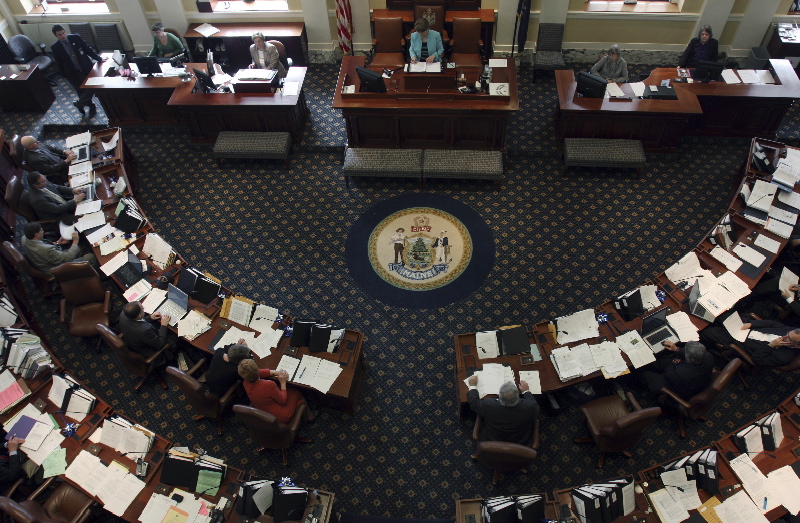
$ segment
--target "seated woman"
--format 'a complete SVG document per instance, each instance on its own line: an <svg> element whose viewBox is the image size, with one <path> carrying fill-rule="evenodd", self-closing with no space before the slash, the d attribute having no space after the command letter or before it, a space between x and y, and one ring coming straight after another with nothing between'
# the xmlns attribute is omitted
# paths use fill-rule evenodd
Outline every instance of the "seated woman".
<svg viewBox="0 0 800 523"><path fill-rule="evenodd" d="M441 36L438 32L430 29L428 20L421 18L415 22L414 28L415 30L411 35L411 40L409 48L411 63L416 63L419 61L424 61L428 63L441 62L444 51Z"/></svg>
<svg viewBox="0 0 800 523"><path fill-rule="evenodd" d="M678 67L683 68L692 68L698 66L700 61L718 61L719 57L718 48L718 41L712 37L712 28L708 25L703 25L700 30L698 36L691 40L679 60Z"/></svg>
<svg viewBox="0 0 800 523"><path fill-rule="evenodd" d="M280 62L278 49L273 45L265 41L264 36L262 32L255 32L252 36L253 43L250 47L250 51L252 62L248 67L262 69L272 69L278 71L276 78L282 78L286 76L286 71L282 63Z"/></svg>
<svg viewBox="0 0 800 523"><path fill-rule="evenodd" d="M151 28L153 35L153 46L148 55L158 57L169 58L182 53L185 48L179 38L172 34L165 32L162 22L155 22Z"/></svg>
<svg viewBox="0 0 800 523"><path fill-rule="evenodd" d="M298 389L287 389L288 374L284 371L273 371L269 369L259 369L255 361L251 359L246 359L239 362L238 373L244 381L243 386L253 407L274 415L279 423L289 423L293 417L298 406L306 401ZM261 379L261 378L276 377L280 385L270 380ZM314 417L308 409L305 419L309 420Z"/></svg>
<svg viewBox="0 0 800 523"><path fill-rule="evenodd" d="M591 69L591 73L606 79L608 83L623 83L628 81L628 69L626 61L621 57L619 45L613 44L609 49L607 54L596 63Z"/></svg>

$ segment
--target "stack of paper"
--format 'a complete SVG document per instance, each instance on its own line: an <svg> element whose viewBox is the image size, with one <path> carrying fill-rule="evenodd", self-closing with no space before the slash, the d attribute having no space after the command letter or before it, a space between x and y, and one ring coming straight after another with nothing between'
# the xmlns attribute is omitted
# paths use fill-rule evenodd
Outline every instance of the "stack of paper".
<svg viewBox="0 0 800 523"><path fill-rule="evenodd" d="M563 317L557 319L557 344L562 345L591 338L599 337L599 325L592 309L586 309L570 315Z"/></svg>
<svg viewBox="0 0 800 523"><path fill-rule="evenodd" d="M609 341L605 341L597 346L597 350L593 351L595 355L595 361L601 365L601 369L605 378L610 379L614 378L628 371L627 364L622 356L620 348L615 342ZM598 362L598 353L603 355Z"/></svg>
<svg viewBox="0 0 800 523"><path fill-rule="evenodd" d="M719 246L716 246L710 253L712 257L722 262L725 267L731 271L735 271L739 269L743 262Z"/></svg>
<svg viewBox="0 0 800 523"><path fill-rule="evenodd" d="M552 361L561 381L565 382L578 377L582 376L580 361L577 356L572 353L569 347L560 347L552 350Z"/></svg>
<svg viewBox="0 0 800 523"><path fill-rule="evenodd" d="M220 315L221 317L229 319L234 322L247 327L250 322L255 303L251 300L242 296L232 296L224 299Z"/></svg>
<svg viewBox="0 0 800 523"><path fill-rule="evenodd" d="M284 332L280 330L274 330L270 328L264 330L259 336L255 338L253 344L249 346L254 353L260 358L264 358L268 356L273 348L277 348L281 338L283 336Z"/></svg>
<svg viewBox="0 0 800 523"><path fill-rule="evenodd" d="M492 394L498 394L501 385L509 381L514 381L514 376L513 371L510 366L493 363L486 363L481 370L477 371L473 374L479 378L477 384L479 397L483 397ZM469 377L463 381L468 386Z"/></svg>
<svg viewBox="0 0 800 523"><path fill-rule="evenodd" d="M251 331L245 331L240 329L235 326L231 326L214 346L213 350L227 346L227 345L239 343L239 340L244 340L246 345L252 348L256 342L256 333Z"/></svg>
<svg viewBox="0 0 800 523"><path fill-rule="evenodd" d="M100 442L123 453L131 454L134 460L141 457L151 449L152 445L156 438L154 433L137 424L133 424L121 417L116 416L104 419Z"/></svg>
<svg viewBox="0 0 800 523"><path fill-rule="evenodd" d="M476 339L476 348L479 359L495 358L499 356L499 351L497 331L480 331L475 333Z"/></svg>
<svg viewBox="0 0 800 523"><path fill-rule="evenodd" d="M598 365L594 359L592 347L585 343L571 348L570 350L574 357L578 358L581 370L581 375L586 376L600 370L600 365Z"/></svg>
<svg viewBox="0 0 800 523"><path fill-rule="evenodd" d="M683 282L689 282L690 284L699 277L703 276L710 271L701 268L699 259L695 251L690 251L681 259L666 270L665 273L670 281L677 285Z"/></svg>
<svg viewBox="0 0 800 523"><path fill-rule="evenodd" d="M153 314L164 301L166 299L167 291L166 289L161 289L153 288L147 295L142 304L144 310L146 314Z"/></svg>
<svg viewBox="0 0 800 523"><path fill-rule="evenodd" d="M679 523L684 521L689 518L689 514L681 502L679 502L666 488L650 493L650 500L659 518L662 523Z"/></svg>
<svg viewBox="0 0 800 523"><path fill-rule="evenodd" d="M0 375L0 413L1 413L20 402L25 396L30 395L30 391L25 392L10 370L6 369Z"/></svg>
<svg viewBox="0 0 800 523"><path fill-rule="evenodd" d="M768 212L778 189L776 185L760 180L756 180L749 198L747 201L747 206L754 209L765 212Z"/></svg>
<svg viewBox="0 0 800 523"><path fill-rule="evenodd" d="M257 304L248 325L250 328L262 333L268 330L272 330L272 326L275 322L279 312L277 308L272 307L262 304Z"/></svg>
<svg viewBox="0 0 800 523"><path fill-rule="evenodd" d="M162 239L155 233L149 233L146 237L143 248L143 252L151 257L152 261L162 270L166 268L170 264L170 260L172 253L172 249L170 245Z"/></svg>
<svg viewBox="0 0 800 523"><path fill-rule="evenodd" d="M631 330L621 335L616 338L617 345L628 357L635 369L656 361L653 351L641 337L638 331Z"/></svg>
<svg viewBox="0 0 800 523"><path fill-rule="evenodd" d="M692 322L688 314L682 311L677 312L667 316L667 321L670 326L678 336L681 342L696 341L700 341L698 329Z"/></svg>
<svg viewBox="0 0 800 523"><path fill-rule="evenodd" d="M519 371L520 381L524 381L528 384L530 392L533 394L542 394L539 371Z"/></svg>
<svg viewBox="0 0 800 523"><path fill-rule="evenodd" d="M767 478L757 467L752 461L749 455L744 453L729 461L733 473L738 477L748 496L757 504L759 511L765 513L781 505L780 499L772 484L768 482Z"/></svg>
<svg viewBox="0 0 800 523"><path fill-rule="evenodd" d="M193 340L211 328L211 319L198 311L193 309L182 319L178 321L178 335L190 341Z"/></svg>
<svg viewBox="0 0 800 523"><path fill-rule="evenodd" d="M290 381L309 386L318 390L323 393L327 393L342 371L342 367L335 362L328 360L307 355L305 355L302 359L294 376L290 376Z"/></svg>
<svg viewBox="0 0 800 523"><path fill-rule="evenodd" d="M722 523L768 523L767 518L763 515L761 507L756 504L744 491L740 491L728 498L714 509Z"/></svg>

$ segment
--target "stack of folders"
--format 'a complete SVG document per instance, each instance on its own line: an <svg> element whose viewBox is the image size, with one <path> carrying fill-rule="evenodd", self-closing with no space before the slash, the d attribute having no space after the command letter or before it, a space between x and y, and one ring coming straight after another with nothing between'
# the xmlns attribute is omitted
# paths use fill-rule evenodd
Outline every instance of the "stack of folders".
<svg viewBox="0 0 800 523"><path fill-rule="evenodd" d="M779 446L783 439L783 432L780 415L777 411L770 414L753 424L743 429L733 436L733 441L739 451L745 453L751 454L766 451L775 451Z"/></svg>
<svg viewBox="0 0 800 523"><path fill-rule="evenodd" d="M150 257L154 264L163 270L174 263L175 254L170 245L162 239L154 231L147 234L142 250L144 253ZM120 210L118 206L118 211Z"/></svg>
<svg viewBox="0 0 800 523"><path fill-rule="evenodd" d="M117 216L114 226L118 229L126 233L133 233L139 230L145 226L147 222L146 218L141 214L136 205L134 200L128 199L126 204L120 211Z"/></svg>
<svg viewBox="0 0 800 523"><path fill-rule="evenodd" d="M278 485L274 489L274 494L272 516L275 523L291 520L301 520L308 501L308 491L304 488L294 486Z"/></svg>
<svg viewBox="0 0 800 523"><path fill-rule="evenodd" d="M717 494L719 490L718 485L718 478L717 451L710 449L702 449L692 454L684 457L680 459L661 466L658 470L659 474L684 469L688 481L692 480L696 481L697 487L712 495Z"/></svg>
<svg viewBox="0 0 800 523"><path fill-rule="evenodd" d="M731 220L731 214L726 214L718 225L713 229L711 234L708 238L709 242L714 246L718 245L728 251L730 250L736 240L735 233Z"/></svg>
<svg viewBox="0 0 800 523"><path fill-rule="evenodd" d="M551 359L561 381L565 382L583 375L581 363L575 353L571 352L570 347L560 347L553 350L551 355Z"/></svg>
<svg viewBox="0 0 800 523"><path fill-rule="evenodd" d="M215 492L204 492L211 489L219 487L227 471L227 467L222 460L205 455L200 456L184 448L171 448L164 460L161 476L161 481L166 484L187 488L199 492L215 495Z"/></svg>
<svg viewBox="0 0 800 523"><path fill-rule="evenodd" d="M254 480L240 483L239 487L238 498L236 502L235 509L238 514L250 518L255 518L266 513L273 505L274 493L273 480Z"/></svg>
<svg viewBox="0 0 800 523"><path fill-rule="evenodd" d="M4 291L0 292L0 327L10 327L17 322L18 318L15 308Z"/></svg>
<svg viewBox="0 0 800 523"><path fill-rule="evenodd" d="M30 396L31 392L22 378L18 379L7 369L0 374L0 414L3 414L21 402L25 398Z"/></svg>
<svg viewBox="0 0 800 523"><path fill-rule="evenodd" d="M53 365L50 355L42 346L39 337L27 332L19 335L11 346L8 354L7 365L15 372L25 379L33 378L46 369L51 369Z"/></svg>
<svg viewBox="0 0 800 523"><path fill-rule="evenodd" d="M229 319L234 322L241 325L248 325L252 315L255 304L253 300L240 296L233 296L224 298L220 312L220 317Z"/></svg>
<svg viewBox="0 0 800 523"><path fill-rule="evenodd" d="M508 496L501 496L499 497L486 498L481 501L481 518L484 523L517 523L517 507L514 497Z"/></svg>
<svg viewBox="0 0 800 523"><path fill-rule="evenodd" d="M184 267L179 274L177 286L180 289L192 298L204 304L208 304L214 299L218 297L221 286L219 281L193 267Z"/></svg>
<svg viewBox="0 0 800 523"><path fill-rule="evenodd" d="M572 490L572 498L578 516L582 523L609 523L632 512L635 508L634 478L629 476L577 488Z"/></svg>
<svg viewBox="0 0 800 523"><path fill-rule="evenodd" d="M156 438L156 434L138 424L134 424L123 418L118 416L112 416L104 420L99 442L117 450L117 451L131 455L132 459L143 458L145 454L149 452Z"/></svg>
<svg viewBox="0 0 800 523"><path fill-rule="evenodd" d="M21 336L28 333L27 329L5 327L0 329L0 361L5 362L7 361L10 350L16 340Z"/></svg>
<svg viewBox="0 0 800 523"><path fill-rule="evenodd" d="M59 409L60 413L69 418L80 421L94 408L97 399L88 391L80 386L77 381L65 374L64 376L53 375L51 388L48 395L48 400L55 404Z"/></svg>

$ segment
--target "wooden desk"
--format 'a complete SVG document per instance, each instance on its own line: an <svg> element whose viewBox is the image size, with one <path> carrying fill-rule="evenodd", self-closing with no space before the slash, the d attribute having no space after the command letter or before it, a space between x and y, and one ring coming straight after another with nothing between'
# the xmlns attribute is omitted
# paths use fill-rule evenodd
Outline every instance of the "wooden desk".
<svg viewBox="0 0 800 523"><path fill-rule="evenodd" d="M38 65L31 65L26 72L21 70L19 65L1 65L0 70L0 77L5 77L0 83L0 107L5 111L30 111L45 112L49 109L56 97ZM14 74L19 75L13 79L9 77Z"/></svg>
<svg viewBox="0 0 800 523"><path fill-rule="evenodd" d="M392 79L386 81L388 93L360 93L356 66L364 66L364 56L344 56L334 96L333 107L341 110L345 120L349 147L428 148L452 149L481 149L504 150L506 125L511 113L519 109L516 72L513 62L505 68L494 68L494 82L509 82L509 96L471 95L459 93L456 88L455 75L457 71L447 70L440 74L405 74L398 70ZM462 68L468 81L473 83L479 71L467 68ZM342 88L351 85L356 86L356 94L342 94Z"/></svg>
<svg viewBox="0 0 800 523"><path fill-rule="evenodd" d="M293 60L293 66L305 66L309 63L308 56L308 42L304 22L256 22L254 23L212 23L220 31L209 38L205 38L195 30L201 24L197 23L191 24L184 35L191 52L197 54L195 50L197 41L202 39L205 50L213 49L220 44L225 44L225 51L215 51L215 61L227 58L232 69L245 69L252 61L249 49L253 42L252 37L253 33L259 31L263 33L266 40L277 40L283 43L288 57ZM202 60L205 54L201 56L194 56L194 60Z"/></svg>
<svg viewBox="0 0 800 523"><path fill-rule="evenodd" d="M778 23L767 46L767 50L772 58L800 57L800 32L795 31L792 23ZM780 34L781 29L787 31L787 35L783 37Z"/></svg>
<svg viewBox="0 0 800 523"><path fill-rule="evenodd" d="M641 140L646 151L651 152L676 152L683 132L693 118L699 117L702 113L701 105L694 94L676 89L678 100L656 100L635 98L629 84L619 84L624 93L632 98L628 100L619 100L578 97L576 93L577 82L573 70L555 70L558 98L558 104L555 118L557 135L562 142L564 138L605 138ZM658 85L652 75L646 83L650 85ZM674 74L676 69L668 69Z"/></svg>
<svg viewBox="0 0 800 523"><path fill-rule="evenodd" d="M178 85L168 102L170 109L176 112L182 120L189 125L192 138L194 142L214 142L221 131L289 132L295 144L301 143L308 112L303 87L307 68L294 66L289 69L285 81L299 83L298 95L288 95L280 93L254 93L250 94L218 93L207 94L201 93L193 93L194 82L182 83ZM187 64L188 69L194 67L201 68L203 64Z"/></svg>

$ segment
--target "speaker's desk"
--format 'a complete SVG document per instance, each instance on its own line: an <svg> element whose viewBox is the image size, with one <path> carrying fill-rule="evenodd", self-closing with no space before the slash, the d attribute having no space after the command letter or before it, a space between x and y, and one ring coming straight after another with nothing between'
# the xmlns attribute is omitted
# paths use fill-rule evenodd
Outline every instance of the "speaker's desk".
<svg viewBox="0 0 800 523"><path fill-rule="evenodd" d="M516 72L513 60L504 68L493 68L493 82L508 83L508 96L491 96L487 94L462 94L456 88L456 75L464 72L467 83L474 83L480 72L477 68L446 69L443 73L406 74L398 70L391 79L384 79L388 93L359 93L360 82L356 72L356 66L363 66L365 57L344 56L334 95L333 108L341 110L346 124L348 147L420 148L504 150L507 121L513 112L519 109ZM356 93L342 94L343 86L354 86Z"/></svg>

